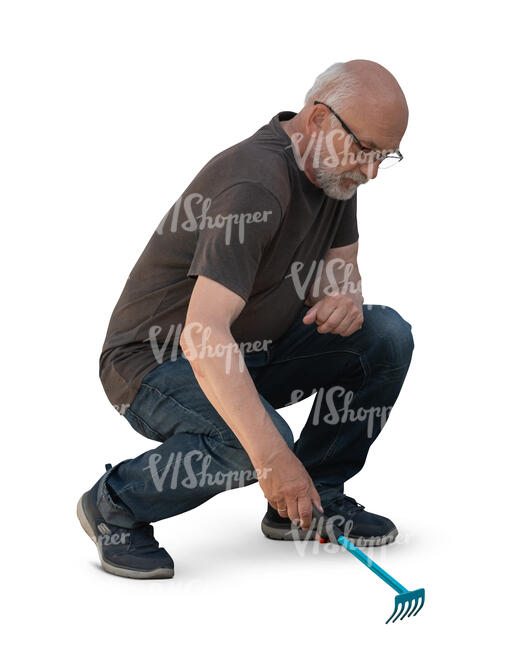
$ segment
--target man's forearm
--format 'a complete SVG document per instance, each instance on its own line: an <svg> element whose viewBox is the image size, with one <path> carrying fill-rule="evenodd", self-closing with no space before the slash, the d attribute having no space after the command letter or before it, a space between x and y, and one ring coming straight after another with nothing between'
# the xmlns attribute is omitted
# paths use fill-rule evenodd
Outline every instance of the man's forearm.
<svg viewBox="0 0 517 650"><path fill-rule="evenodd" d="M276 450L288 448L261 401L253 381L244 362L242 354L230 332L225 329L219 330L213 327L204 327L205 335L199 334L190 337L192 341L187 345L184 340L181 345L201 388L211 403L239 440L256 468L262 465ZM211 352L215 350L222 352L216 355Z"/></svg>
<svg viewBox="0 0 517 650"><path fill-rule="evenodd" d="M332 292L338 291L343 295L349 295L362 304L364 302L362 294L362 282L361 277L356 259L346 261L337 257L326 259L310 288L304 302L308 306L312 306L324 297Z"/></svg>

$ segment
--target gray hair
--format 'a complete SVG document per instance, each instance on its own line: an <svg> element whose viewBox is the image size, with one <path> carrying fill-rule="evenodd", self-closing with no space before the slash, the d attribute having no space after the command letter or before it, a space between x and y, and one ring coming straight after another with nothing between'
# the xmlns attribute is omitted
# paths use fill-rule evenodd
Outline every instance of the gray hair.
<svg viewBox="0 0 517 650"><path fill-rule="evenodd" d="M355 96L360 87L360 83L356 75L344 69L345 63L338 62L333 64L328 68L317 76L313 85L307 93L305 97L305 106L315 100L323 101L337 111L345 106L351 98ZM333 128L338 126L338 120L331 114L331 125Z"/></svg>

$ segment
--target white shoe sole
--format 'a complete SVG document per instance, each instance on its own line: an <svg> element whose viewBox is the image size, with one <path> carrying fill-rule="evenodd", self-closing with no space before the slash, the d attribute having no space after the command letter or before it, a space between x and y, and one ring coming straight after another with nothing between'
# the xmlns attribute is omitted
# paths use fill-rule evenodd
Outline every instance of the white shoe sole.
<svg viewBox="0 0 517 650"><path fill-rule="evenodd" d="M279 541L313 541L317 539L317 533L313 530L304 530L300 528L288 527L290 528L281 528L269 525L262 520L261 529L263 533L267 538ZM347 537L353 544L360 547L382 546L393 542L398 534L398 530L395 527L384 536L367 538L361 537Z"/></svg>

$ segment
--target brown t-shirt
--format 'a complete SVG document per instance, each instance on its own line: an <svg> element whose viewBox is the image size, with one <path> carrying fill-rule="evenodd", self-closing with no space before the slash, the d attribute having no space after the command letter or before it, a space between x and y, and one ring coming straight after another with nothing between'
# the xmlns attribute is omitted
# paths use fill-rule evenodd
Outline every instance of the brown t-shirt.
<svg viewBox="0 0 517 650"><path fill-rule="evenodd" d="M231 333L243 352L263 350L283 334L296 316L318 272L318 264L330 248L348 245L358 240L356 213L356 195L345 202L326 196L323 191L312 184L297 164L290 139L278 122L292 118L296 113L285 111L279 113L251 136L216 155L200 171L159 224L130 274L110 320L100 359L100 379L110 402L121 411L133 400L145 375L159 364L180 354L179 339L184 327L189 300L198 274L211 278L238 294L247 302L232 326Z"/></svg>

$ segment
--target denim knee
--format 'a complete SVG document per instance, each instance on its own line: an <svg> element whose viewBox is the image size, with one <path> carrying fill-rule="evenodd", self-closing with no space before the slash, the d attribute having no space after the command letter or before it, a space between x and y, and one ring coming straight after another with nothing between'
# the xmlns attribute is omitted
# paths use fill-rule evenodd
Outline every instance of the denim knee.
<svg viewBox="0 0 517 650"><path fill-rule="evenodd" d="M282 436L285 441L290 449L293 450L294 444L294 438L293 433L290 427L283 417L281 416L275 411L275 413L269 412L271 418L277 429Z"/></svg>
<svg viewBox="0 0 517 650"><path fill-rule="evenodd" d="M398 312L391 308L388 308L388 317L386 320L385 337L390 349L392 363L397 367L408 365L411 361L412 355L414 348L414 342L411 324L404 319Z"/></svg>
<svg viewBox="0 0 517 650"><path fill-rule="evenodd" d="M369 317L376 341L370 354L374 356L377 363L395 368L404 367L410 364L414 347L414 341L412 333L412 326L393 308L387 306L377 307Z"/></svg>

